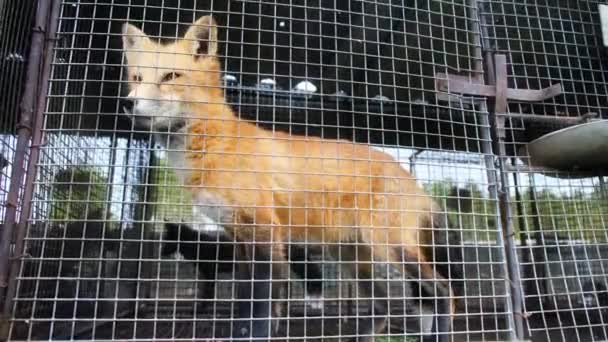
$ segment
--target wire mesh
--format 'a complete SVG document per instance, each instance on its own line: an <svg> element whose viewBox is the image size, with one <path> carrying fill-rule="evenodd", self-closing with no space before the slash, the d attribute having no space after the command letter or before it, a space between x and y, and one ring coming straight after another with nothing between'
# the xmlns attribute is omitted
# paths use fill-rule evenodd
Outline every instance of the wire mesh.
<svg viewBox="0 0 608 342"><path fill-rule="evenodd" d="M491 48L507 54L509 64L509 87L539 89L560 82L564 90L564 94L541 103L527 104L514 101L510 103L509 114L532 114L545 116L546 120L516 117L507 119L509 128L505 144L507 156L519 156L509 161L509 188L513 221L521 264L521 283L525 296L524 302L527 326L532 340L551 341L602 341L607 339L605 327L605 303L606 216L605 175L575 169L551 170L529 167L534 163L526 144L550 132L571 126L577 122L560 120L565 117L580 117L591 112L600 118L606 118L605 65L605 51L601 39L601 24L598 8L601 2L589 1L546 3L535 2L523 4L513 1L482 1L480 7L486 19L487 37Z"/></svg>
<svg viewBox="0 0 608 342"><path fill-rule="evenodd" d="M33 23L35 8L34 2L28 1L3 1L0 5L0 32L4 32L0 38L0 91L3 95L0 100L0 110L3 114L0 118L0 201L6 202L8 194L13 161L15 154L17 140L15 136L19 111L19 103L24 86L25 74L25 67L29 51L28 38L31 33L31 25L22 26L23 23ZM1 206L0 213L1 217L5 217L5 207Z"/></svg>
<svg viewBox="0 0 608 342"><path fill-rule="evenodd" d="M80 339L85 340L174 340L237 339L245 303L257 308L273 300L282 304L281 314L272 309L272 339L356 339L370 335L378 341L412 341L432 338L437 317L452 317L448 341L512 340L514 329L500 206L495 162L486 101L436 91L436 80L449 72L479 82L484 77L482 48L508 53L511 88L541 88L560 80L566 95L540 104L510 103L510 113L580 116L589 112L602 113L606 94L599 48L596 2L522 5L511 1L245 1L145 0L63 1L44 120L44 139L35 180L36 185L11 322L10 340ZM557 180L523 172L519 161L511 170L514 182L509 185L514 225L523 242L518 247L528 325L534 340L603 339L604 251L606 220L606 178ZM372 292L362 275L347 269L364 268L365 250L403 250L403 242L383 238L371 243L352 226L364 227L360 220L374 221L382 232L405 228L386 221L393 210L398 217L424 217L409 204L424 201L423 191L434 199L431 228L420 222L406 246L436 262L430 297L417 271L397 270L412 261L404 257L388 268L389 252L371 262ZM217 21L219 70L201 70L201 44L186 52L165 49L174 41L183 38L205 14ZM167 102L168 127L139 125L133 118L133 90L150 91L139 100L160 98L185 78L184 93ZM542 125L519 118L508 120L507 154L523 156L523 144L561 125ZM231 142L215 153L220 167L188 162L188 153L203 161L214 147L185 144L202 136L209 141ZM201 115L221 115L220 130L188 132L188 122ZM282 228L272 229L284 239L263 237L266 211L281 217ZM409 185L408 193L392 194L388 184L374 194L370 185L377 181ZM151 37L144 45L122 28L127 21ZM437 273L449 279L454 295L440 295ZM456 298L456 312L440 314L442 297ZM135 62L137 50L151 48L164 51ZM255 244L238 234L236 226L257 232ZM256 270L268 270L275 277L250 282ZM207 111L187 114L181 107L186 101ZM411 172L417 179L384 173L398 168ZM386 287L386 314L375 306L385 295L375 287ZM279 269L276 254L285 254L290 269ZM410 198L401 206L390 206L402 196ZM210 33L197 43L207 44L214 39ZM383 316L388 316L387 328L378 329ZM203 81L190 75L208 71ZM242 197L205 197L229 193ZM296 167L281 169L277 160ZM253 320L263 325L266 320L258 315ZM365 203L376 197L375 208Z"/></svg>

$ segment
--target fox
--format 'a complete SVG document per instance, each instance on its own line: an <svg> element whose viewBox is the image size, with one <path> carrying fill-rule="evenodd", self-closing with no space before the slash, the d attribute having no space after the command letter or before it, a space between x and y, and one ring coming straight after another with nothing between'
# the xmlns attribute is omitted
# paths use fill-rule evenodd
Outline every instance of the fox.
<svg viewBox="0 0 608 342"><path fill-rule="evenodd" d="M184 36L169 42L159 42L130 23L124 23L122 37L129 87L127 112L136 127L154 132L184 185L192 194L195 212L202 213L222 225L227 236L236 243L250 245L267 254L271 262L273 300L281 301L273 295L279 293L287 280L289 268L285 245L295 240L324 245L328 251L353 278L370 303L369 315L357 317L355 341L371 341L386 328L388 316L388 292L386 280L375 275L374 264L379 263L395 266L405 278L412 278L424 295L437 301L433 332L445 339L450 330L454 304L450 281L433 265L433 214L442 208L417 184L417 180L393 157L367 144L305 136L297 136L285 132L268 130L239 117L227 102L222 85L222 70L218 50L218 28L213 16L203 16L188 28ZM268 337L268 331L259 331L254 327L250 333L254 337Z"/></svg>

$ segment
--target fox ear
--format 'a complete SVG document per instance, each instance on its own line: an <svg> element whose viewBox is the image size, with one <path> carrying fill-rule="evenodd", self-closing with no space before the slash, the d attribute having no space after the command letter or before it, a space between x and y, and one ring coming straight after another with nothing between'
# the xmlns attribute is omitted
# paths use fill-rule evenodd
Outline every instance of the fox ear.
<svg viewBox="0 0 608 342"><path fill-rule="evenodd" d="M125 23L122 30L123 38L122 36L123 44L123 49L128 50L141 49L144 41L149 39L147 35L142 31L138 28L129 23Z"/></svg>
<svg viewBox="0 0 608 342"><path fill-rule="evenodd" d="M214 56L217 54L218 45L217 38L217 28L216 23L212 16L204 16L196 21L188 30L184 37L184 39L190 47L190 52L196 56L201 56L205 55Z"/></svg>

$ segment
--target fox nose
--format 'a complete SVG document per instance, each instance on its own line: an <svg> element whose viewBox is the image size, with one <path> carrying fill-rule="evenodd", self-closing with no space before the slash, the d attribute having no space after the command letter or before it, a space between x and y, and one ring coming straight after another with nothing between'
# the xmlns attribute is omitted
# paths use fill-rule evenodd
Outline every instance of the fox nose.
<svg viewBox="0 0 608 342"><path fill-rule="evenodd" d="M135 100L131 98L122 98L120 101L121 108L128 114L134 113L133 112L133 111L135 104Z"/></svg>

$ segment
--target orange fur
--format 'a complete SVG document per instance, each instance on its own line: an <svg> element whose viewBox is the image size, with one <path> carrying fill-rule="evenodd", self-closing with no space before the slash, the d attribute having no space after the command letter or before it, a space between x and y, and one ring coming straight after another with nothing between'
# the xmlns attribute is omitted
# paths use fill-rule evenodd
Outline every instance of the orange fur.
<svg viewBox="0 0 608 342"><path fill-rule="evenodd" d="M428 264L424 246L432 244L432 211L437 208L432 199L416 184L416 180L394 158L367 145L349 142L297 136L264 130L249 122L239 119L225 102L220 79L220 64L215 54L218 45L212 39L217 36L212 18L205 17L197 22L204 28L192 27L185 38L196 36L196 30L209 30L202 35L209 38L208 54L192 57L192 40L183 39L167 45L160 45L147 38L124 43L138 49L126 49L130 76L139 75L144 82L132 85L131 97L156 97L164 101L169 98L181 100L178 112L185 113L187 132L184 145L188 165L177 165L190 169L185 175L186 184L194 192L210 193L232 207L234 222L225 226L226 231L237 241L261 244L272 242L272 260L285 262L282 244L291 240L336 244L334 251L343 246L358 244L349 250L351 258L362 262L355 271L364 278L373 278L370 261L388 261L414 277L443 280ZM160 75L173 70L184 70L184 75L168 83L158 82ZM403 261L416 261L421 267L420 274L414 275L403 266ZM130 26L125 34L144 34ZM158 91L145 90L144 87L157 87Z"/></svg>

